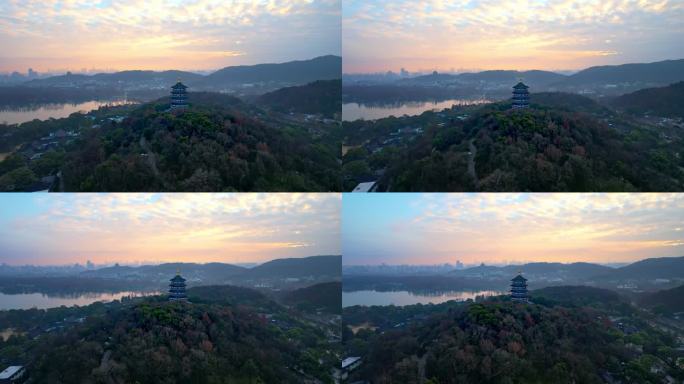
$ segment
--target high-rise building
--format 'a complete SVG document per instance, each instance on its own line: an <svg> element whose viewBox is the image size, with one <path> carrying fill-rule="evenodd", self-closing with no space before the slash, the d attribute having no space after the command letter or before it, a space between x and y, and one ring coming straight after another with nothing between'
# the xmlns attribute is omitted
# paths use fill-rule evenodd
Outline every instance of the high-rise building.
<svg viewBox="0 0 684 384"><path fill-rule="evenodd" d="M528 86L521 82L520 82L513 87L512 108L517 109L529 108L529 97Z"/></svg>
<svg viewBox="0 0 684 384"><path fill-rule="evenodd" d="M517 276L511 280L511 297L512 301L522 302L526 303L529 302L528 294L527 289L527 280L522 276L520 272Z"/></svg>
<svg viewBox="0 0 684 384"><path fill-rule="evenodd" d="M188 107L187 100L187 87L179 81L172 87L171 96L171 109L182 109Z"/></svg>
<svg viewBox="0 0 684 384"><path fill-rule="evenodd" d="M170 280L171 282L169 286L169 301L187 301L186 286L186 280L180 275L180 271L178 271L175 277Z"/></svg>

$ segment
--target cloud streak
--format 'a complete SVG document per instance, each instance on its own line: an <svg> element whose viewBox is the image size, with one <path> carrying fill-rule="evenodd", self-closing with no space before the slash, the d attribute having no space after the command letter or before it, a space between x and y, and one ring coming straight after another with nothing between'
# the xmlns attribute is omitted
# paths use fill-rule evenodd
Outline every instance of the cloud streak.
<svg viewBox="0 0 684 384"><path fill-rule="evenodd" d="M484 69L578 69L593 65L656 61L674 57L684 34L684 25L680 22L684 14L684 3L676 0L551 0L545 1L473 0L456 2L439 0L403 1L374 1L348 0L343 2L343 51L345 72L361 72L382 71L403 66L410 70L475 68Z"/></svg>
<svg viewBox="0 0 684 384"><path fill-rule="evenodd" d="M260 0L254 1L232 0L205 0L183 1L159 0L86 1L50 0L7 0L0 3L0 64L0 70L12 70L31 66L41 71L49 68L184 69L218 68L230 65L276 62L307 58L327 54L340 54L340 0Z"/></svg>

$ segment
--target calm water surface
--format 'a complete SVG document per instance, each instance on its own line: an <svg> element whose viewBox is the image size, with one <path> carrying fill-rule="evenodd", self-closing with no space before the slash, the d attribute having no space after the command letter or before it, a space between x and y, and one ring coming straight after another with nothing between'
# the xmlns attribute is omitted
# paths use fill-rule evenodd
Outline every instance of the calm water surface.
<svg viewBox="0 0 684 384"><path fill-rule="evenodd" d="M405 291L390 291L384 292L372 290L362 290L360 291L342 292L342 306L345 307L357 305L367 306L378 305L394 305L399 306L417 304L426 304L430 303L437 304L452 300L463 301L470 299L474 299L478 296L491 296L502 295L506 293L501 291L482 290L476 291L455 291L428 293L416 293Z"/></svg>
<svg viewBox="0 0 684 384"><path fill-rule="evenodd" d="M373 120L391 116L418 115L426 111L435 110L442 110L446 108L450 108L454 105L474 105L490 103L492 101L485 99L451 99L437 102L433 101L415 102L408 102L384 105L384 106L360 104L358 103L344 103L342 107L342 115L344 121L353 121L358 119Z"/></svg>
<svg viewBox="0 0 684 384"><path fill-rule="evenodd" d="M136 297L154 295L159 294L159 292L142 292L124 291L126 292L108 293L88 293L56 296L39 293L5 294L0 292L0 310L19 309L28 309L33 308L44 309L65 306L69 307L74 305L83 306L91 304L98 301L107 302L117 300L129 296Z"/></svg>
<svg viewBox="0 0 684 384"><path fill-rule="evenodd" d="M77 103L63 103L49 104L33 107L0 109L0 123L13 124L19 124L37 119L42 120L47 120L54 117L55 119L68 117L72 113L81 111L88 112L95 110L102 106L110 105L111 106L131 104L131 102L124 100L115 100L113 101L92 101Z"/></svg>

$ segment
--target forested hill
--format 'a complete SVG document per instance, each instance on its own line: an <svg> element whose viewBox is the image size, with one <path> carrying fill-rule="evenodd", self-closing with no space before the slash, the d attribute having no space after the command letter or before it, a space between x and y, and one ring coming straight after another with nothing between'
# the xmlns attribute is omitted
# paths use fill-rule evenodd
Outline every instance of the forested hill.
<svg viewBox="0 0 684 384"><path fill-rule="evenodd" d="M129 305L115 305L105 312L92 310L84 323L66 331L42 336L39 343L26 343L17 352L32 360L30 374L33 383L231 383L241 384L264 383L301 383L310 380L331 381L330 372L338 359L330 352L324 332L292 316L281 307L256 293L245 296L245 289L226 287L220 294L236 298L237 302L229 298L217 299L215 288L193 288L189 293L197 301L190 304L169 302L164 299L149 299ZM92 306L102 308L102 303Z"/></svg>
<svg viewBox="0 0 684 384"><path fill-rule="evenodd" d="M658 132L615 120L610 126L605 120L612 117L610 112L581 96L571 95L572 99L583 101L573 110L563 110L546 104L555 100L538 103L543 97L535 95L532 108L522 111L511 111L509 101L484 107L463 122L453 119L444 127L431 127L395 159L388 161L390 167L381 181L381 186L396 191L668 191L684 189L684 158L675 156L682 144L682 139L664 140ZM562 94L553 97L567 99Z"/></svg>
<svg viewBox="0 0 684 384"><path fill-rule="evenodd" d="M646 294L640 299L640 303L645 306L653 309L658 312L665 313L671 313L684 312L684 285L670 289L664 290Z"/></svg>
<svg viewBox="0 0 684 384"><path fill-rule="evenodd" d="M607 382L652 383L666 382L665 376L670 375L676 380L684 380L684 372L676 367L676 356L670 353L677 344L676 338L654 326L613 292L587 287L558 287L532 292L534 302L529 304L512 303L507 297L464 303L449 302L435 305L368 307L357 306L344 309L345 326L344 343L349 355L363 357L363 363L354 374L353 380L368 380L374 383L501 383L600 383Z"/></svg>
<svg viewBox="0 0 684 384"><path fill-rule="evenodd" d="M657 116L678 117L684 118L684 81L679 82L665 87L643 89L632 93L620 96L613 100L611 104L617 108L622 109L630 113L643 114L652 114Z"/></svg>
<svg viewBox="0 0 684 384"><path fill-rule="evenodd" d="M339 145L330 125L316 127L319 132L314 133L304 125L267 116L264 112L233 97L218 94L191 93L190 98L191 107L181 112L168 112L168 98L146 104L134 111L120 123L112 123L87 133L75 150L68 152L62 171L64 191L336 191L340 190L338 157Z"/></svg>
<svg viewBox="0 0 684 384"><path fill-rule="evenodd" d="M341 116L341 99L342 85L341 80L321 80L301 86L287 87L260 96L257 100L258 103L282 112L290 112L310 114L322 114L328 118L332 118L336 116Z"/></svg>

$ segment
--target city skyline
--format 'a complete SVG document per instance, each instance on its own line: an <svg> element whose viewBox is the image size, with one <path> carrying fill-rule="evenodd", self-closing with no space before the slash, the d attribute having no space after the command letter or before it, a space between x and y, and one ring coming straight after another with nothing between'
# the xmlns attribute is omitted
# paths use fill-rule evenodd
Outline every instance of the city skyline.
<svg viewBox="0 0 684 384"><path fill-rule="evenodd" d="M344 195L342 209L342 245L344 265L371 265L386 264L421 265L452 264L459 260L465 264L498 264L532 262L590 262L604 264L632 262L652 257L684 256L684 197L676 194L496 194L481 193L477 194L420 194Z"/></svg>
<svg viewBox="0 0 684 384"><path fill-rule="evenodd" d="M344 73L375 73L404 68L412 72L437 71L451 71L465 68L483 70L499 69L575 71L593 66L648 62L682 58L678 43L684 35L684 26L680 21L684 15L684 3L670 0L618 0L598 1L554 0L513 2L504 0L451 2L440 0L411 1L405 0L391 2L344 0L342 13Z"/></svg>
<svg viewBox="0 0 684 384"><path fill-rule="evenodd" d="M314 2L303 0L286 0L282 1L262 0L252 2L208 0L185 2L175 0L77 1L50 0L46 1L29 0L25 1L10 0L0 3L0 72L17 71L24 74L29 67L38 72L106 68L110 70L144 69L149 70L213 70L229 66L284 62L341 53L341 0L322 0Z"/></svg>
<svg viewBox="0 0 684 384"><path fill-rule="evenodd" d="M190 194L99 194L57 195L27 194L2 196L3 210L0 214L0 262L12 265L62 265L80 263L89 260L96 264L130 264L176 262L190 262L259 263L278 258L299 257L340 253L339 213L341 201L339 194Z"/></svg>

